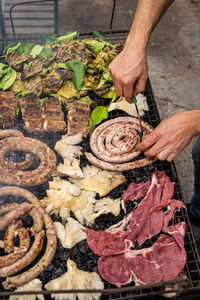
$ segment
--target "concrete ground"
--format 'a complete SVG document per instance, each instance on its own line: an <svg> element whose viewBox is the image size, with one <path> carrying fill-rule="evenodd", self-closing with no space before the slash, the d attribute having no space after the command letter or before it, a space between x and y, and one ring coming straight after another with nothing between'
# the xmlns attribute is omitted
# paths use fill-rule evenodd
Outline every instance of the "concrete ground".
<svg viewBox="0 0 200 300"><path fill-rule="evenodd" d="M150 40L148 52L149 75L161 118L163 119L177 112L200 108L200 95L199 91L200 87L200 0L176 0L159 23ZM75 0L59 0L59 34L75 30L82 32L88 32L94 30L105 30L109 29L113 2L112 0ZM182 190L183 198L184 202L190 202L191 196L193 192L193 165L191 157L192 141L175 160L176 165ZM112 29L129 29L131 25L137 1L129 0L116 0L116 9ZM13 0L1 0L4 4L9 3L18 2ZM49 28L49 31L53 28Z"/></svg>

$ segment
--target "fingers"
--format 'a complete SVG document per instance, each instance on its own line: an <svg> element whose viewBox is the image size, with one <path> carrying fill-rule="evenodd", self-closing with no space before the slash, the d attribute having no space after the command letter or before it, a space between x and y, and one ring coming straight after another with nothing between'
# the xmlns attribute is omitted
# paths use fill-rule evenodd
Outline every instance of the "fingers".
<svg viewBox="0 0 200 300"><path fill-rule="evenodd" d="M136 148L138 149L136 150L142 151L144 151L142 152L146 151L152 146L156 143L157 139L158 139L157 134L154 133L154 131L152 132L148 135L143 138L142 142L138 144Z"/></svg>
<svg viewBox="0 0 200 300"><path fill-rule="evenodd" d="M135 84L133 90L133 97L136 97L138 93L140 93L144 91L146 86L146 82L148 77L146 74L144 75L140 78L139 79Z"/></svg>

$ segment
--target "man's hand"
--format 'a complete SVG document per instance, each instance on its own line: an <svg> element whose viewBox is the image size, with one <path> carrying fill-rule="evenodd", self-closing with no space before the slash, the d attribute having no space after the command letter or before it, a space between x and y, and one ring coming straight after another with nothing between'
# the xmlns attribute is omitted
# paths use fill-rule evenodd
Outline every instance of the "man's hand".
<svg viewBox="0 0 200 300"><path fill-rule="evenodd" d="M168 118L163 121L148 135L144 139L137 147L138 150L143 151L146 156L152 157L156 157L163 162L165 160L170 161L174 159L190 142L193 137L200 132L200 110L192 110L194 111L189 111L178 113Z"/></svg>
<svg viewBox="0 0 200 300"><path fill-rule="evenodd" d="M109 66L109 70L115 86L117 96L124 96L129 103L132 103L132 98L136 96L140 92L145 91L146 82L148 75L148 69L146 55L146 50L142 50L136 49L132 50L132 48L127 47L117 56Z"/></svg>

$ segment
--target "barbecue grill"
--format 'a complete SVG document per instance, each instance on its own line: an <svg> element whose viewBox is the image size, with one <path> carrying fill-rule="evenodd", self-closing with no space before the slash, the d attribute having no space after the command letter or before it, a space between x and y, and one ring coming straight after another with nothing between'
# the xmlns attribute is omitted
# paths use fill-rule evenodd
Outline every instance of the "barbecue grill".
<svg viewBox="0 0 200 300"><path fill-rule="evenodd" d="M197 247L191 227L187 212L182 209L175 216L173 221L184 220L187 225L187 230L185 238L185 246L187 253L187 262L183 271L186 275L186 279L179 279L167 282L163 282L135 287L133 283L121 288L118 288L104 281L105 286L105 290L74 290L48 291L44 290L40 292L33 291L31 292L19 292L5 291L0 285L0 298L5 299L12 294L21 294L25 295L32 294L41 294L45 295L46 299L51 299L50 293L54 293L70 294L79 292L83 293L100 292L102 293L101 299L127 299L137 299L141 298L152 299L163 299L162 295L169 292L165 287L170 287L170 292L175 292L177 296L181 294L185 296L200 293L200 259ZM76 262L78 268L87 271L97 271L97 257L88 247L86 241L82 241L70 250L62 248L59 243L55 258L49 266L39 277L44 283L62 275L66 270L64 264L69 257ZM171 181L175 182L175 190L174 199L182 199L181 188L174 163L164 162L157 161L151 165L146 167L125 172L124 173L128 180L128 183L122 184L107 195L112 198L116 198L120 197L130 181L136 180L138 182L150 178L151 173L155 170L164 171L170 177ZM149 110L142 119L155 127L159 124L160 119L150 81L149 79L144 93L147 99ZM14 37L7 37L0 40L0 55L3 51L3 48L13 41L26 41L36 43L40 42L42 36L16 36ZM53 148L57 140L59 140L61 135L57 133L48 133L42 134L30 133L30 137L41 139ZM107 31L105 33L108 41L114 44L124 42L127 36L128 31ZM118 221L109 215L103 215L97 219L94 229L105 229ZM38 187L27 188L32 192L40 199L44 197L47 184L43 184ZM109 114L109 118L113 118L126 115L123 111L113 111ZM106 105L105 99L94 96L94 101L100 105ZM89 138L82 143L84 152L89 150ZM15 124L14 128L24 131L20 121L19 124ZM79 39L90 37L90 33L79 35ZM86 159L81 161L82 165L86 164Z"/></svg>

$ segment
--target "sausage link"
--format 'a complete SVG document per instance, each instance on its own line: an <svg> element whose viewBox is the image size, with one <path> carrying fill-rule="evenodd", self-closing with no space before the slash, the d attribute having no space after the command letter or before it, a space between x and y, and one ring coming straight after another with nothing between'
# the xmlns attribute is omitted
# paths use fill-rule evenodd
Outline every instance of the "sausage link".
<svg viewBox="0 0 200 300"><path fill-rule="evenodd" d="M19 275L12 277L8 277L7 276L6 281L3 282L3 285L5 289L9 289L12 287L16 287L21 286L34 279L35 278L42 272L47 268L52 259L52 249L55 249L54 239L52 239L52 235L49 231L46 232L48 243L46 250L43 257L30 269L27 271Z"/></svg>
<svg viewBox="0 0 200 300"><path fill-rule="evenodd" d="M33 155L32 155L28 153L27 153L25 157L25 160L22 162L13 162L6 160L5 163L6 167L10 169L25 170L29 168L32 164L34 160L34 159Z"/></svg>
<svg viewBox="0 0 200 300"><path fill-rule="evenodd" d="M17 195L26 199L42 214L44 223L46 230L47 241L46 246L46 250L43 256L30 271L25 271L27 272L21 274L14 277L7 278L3 285L5 289L9 289L11 286L14 287L20 286L28 282L33 278L37 277L39 273L41 273L49 264L53 258L56 250L57 239L54 224L52 220L40 202L32 193L27 190L17 187L8 186L0 188L0 196L11 195ZM37 250L37 254L39 253L37 247L34 247L34 252L32 249L32 253L30 256L29 254L33 246L32 246L25 256L22 257L17 263L22 264L23 269L25 261L27 266L33 259L33 255ZM11 266L0 269L0 276L8 276L17 272L15 268L11 267L16 264L11 265ZM35 241L36 239L37 235L41 233L35 233Z"/></svg>
<svg viewBox="0 0 200 300"><path fill-rule="evenodd" d="M23 133L21 131L13 129L3 129L5 130L0 130L0 139L2 139L10 137L23 137Z"/></svg>
<svg viewBox="0 0 200 300"><path fill-rule="evenodd" d="M11 210L6 214L1 217L0 222L0 231L2 231L5 227L16 219L22 216L31 209L32 205L31 204L27 202L24 202L20 204L16 208Z"/></svg>
<svg viewBox="0 0 200 300"><path fill-rule="evenodd" d="M4 236L4 249L6 253L9 253L14 252L14 244L13 240L15 235L15 231L18 227L22 226L22 222L23 221L19 220L15 222L14 222L8 226L6 232Z"/></svg>
<svg viewBox="0 0 200 300"><path fill-rule="evenodd" d="M2 204L0 207L0 215L5 213L11 210L16 208L16 206L17 208L19 204L17 203L5 203L7 204Z"/></svg>
<svg viewBox="0 0 200 300"><path fill-rule="evenodd" d="M10 137L0 141L0 182L8 184L12 184L24 186L33 186L38 185L46 181L52 174L56 167L56 157L54 151L48 146L44 143L38 140L26 137ZM37 156L40 160L40 165L36 169L29 171L25 171L16 169L16 168L12 169L7 166L7 162L5 158L8 151L22 151L30 153Z"/></svg>
<svg viewBox="0 0 200 300"><path fill-rule="evenodd" d="M140 130L141 132L139 121L137 118L129 117L121 117L109 120L103 123L94 130L90 139L90 145L91 149L94 154L85 152L86 157L90 163L100 168L109 170L114 171L123 171L130 170L136 168L142 167L156 160L155 158L145 158L133 161L141 152L135 149L137 145L140 140L139 136ZM143 136L147 135L152 131L153 127L141 120L143 132Z"/></svg>
<svg viewBox="0 0 200 300"><path fill-rule="evenodd" d="M10 265L5 267L0 268L0 276L3 277L11 275L16 273L27 266L35 259L42 249L44 240L44 231L40 231L42 232L37 233L34 238L34 241L30 249L22 258Z"/></svg>
<svg viewBox="0 0 200 300"><path fill-rule="evenodd" d="M34 207L32 207L30 211L28 213L32 218L33 219L33 223L34 223L32 227L30 229L31 234L34 235L38 232L42 230L43 226L43 218L41 213Z"/></svg>
<svg viewBox="0 0 200 300"><path fill-rule="evenodd" d="M90 163L99 168L108 170L113 171L118 171L120 172L130 170L137 168L143 167L157 160L155 159L157 158L147 158L141 159L137 161L130 162L121 164L114 164L99 160L93 154L86 152L84 154Z"/></svg>
<svg viewBox="0 0 200 300"><path fill-rule="evenodd" d="M31 154L27 153L24 161L19 163L7 161L5 162L7 166L7 167L12 169L14 168L22 170L24 170L28 168L32 165L34 158ZM13 129L9 129L5 130L0 130L0 139L11 137L23 137L23 133L21 131Z"/></svg>
<svg viewBox="0 0 200 300"><path fill-rule="evenodd" d="M30 238L27 230L23 227L19 228L17 228L15 232L19 237L20 241L20 246L14 252L4 256L0 256L0 267L5 267L11 265L21 258L21 257L25 255L30 246Z"/></svg>

